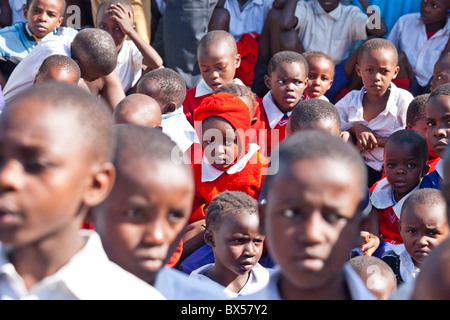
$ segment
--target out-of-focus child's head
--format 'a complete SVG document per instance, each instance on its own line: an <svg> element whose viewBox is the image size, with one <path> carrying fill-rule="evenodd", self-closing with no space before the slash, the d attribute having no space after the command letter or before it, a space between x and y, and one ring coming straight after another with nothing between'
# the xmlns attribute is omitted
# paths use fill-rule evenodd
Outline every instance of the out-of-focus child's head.
<svg viewBox="0 0 450 320"><path fill-rule="evenodd" d="M265 83L267 87L271 92L275 103L280 110L284 113L291 111L295 106L302 99L304 90L308 84L308 76L309 68L306 59L299 53L291 51L282 51L275 54L269 61L267 75L265 75Z"/></svg>
<svg viewBox="0 0 450 320"><path fill-rule="evenodd" d="M361 78L368 95L382 97L390 87L391 81L397 77L399 71L398 60L398 51L391 41L381 38L376 38L365 41L360 47L356 68L356 72Z"/></svg>
<svg viewBox="0 0 450 320"><path fill-rule="evenodd" d="M126 37L116 19L116 14L112 10L111 6L115 6L120 7L129 18L133 21L134 19L134 14L133 9L129 1L123 0L107 0L101 2L98 8L95 24L96 28L99 28L109 33L114 40L116 47L118 53L124 44Z"/></svg>
<svg viewBox="0 0 450 320"><path fill-rule="evenodd" d="M336 136L340 136L341 130L341 122L339 113L332 103L319 99L309 99L300 102L295 106L286 126L286 134L287 136L301 130L316 129L325 131Z"/></svg>
<svg viewBox="0 0 450 320"><path fill-rule="evenodd" d="M402 129L393 133L387 140L384 151L384 159L383 170L386 178L394 190L394 196L397 201L414 189L420 182L422 177L427 174L429 167L427 164L428 156L428 145L424 136L415 130Z"/></svg>
<svg viewBox="0 0 450 320"><path fill-rule="evenodd" d="M303 130L288 137L274 150L277 157L272 157L273 167L278 168L277 174L266 176L264 193L266 204L260 207L260 220L265 231L266 241L271 255L282 271L280 282L280 293L283 299L294 299L307 296L312 297L311 292L315 290L316 298L324 298L327 294L326 290L319 290L332 282L339 275L353 248L358 246L361 225L366 219L361 212L366 196L367 170L360 155L353 146L330 134L319 130Z"/></svg>
<svg viewBox="0 0 450 320"><path fill-rule="evenodd" d="M210 163L219 170L224 170L234 164L245 154L248 143L245 132L249 130L251 125L250 113L248 108L244 101L230 93L221 92L212 95L204 99L198 108L194 111L194 121L201 124L201 126L196 125L197 134L201 139L202 148L205 156Z"/></svg>
<svg viewBox="0 0 450 320"><path fill-rule="evenodd" d="M46 82L61 82L76 85L78 85L81 75L80 69L77 63L72 59L67 56L63 55L55 54L57 55L52 55L46 58L41 65L35 77L34 84L40 84Z"/></svg>
<svg viewBox="0 0 450 320"><path fill-rule="evenodd" d="M237 51L237 46L234 37L229 33L223 30L215 30L207 33L199 42L197 52L197 57L200 71L203 79L210 88L215 91L222 86L229 83L234 79L236 70L240 66L241 58Z"/></svg>
<svg viewBox="0 0 450 320"><path fill-rule="evenodd" d="M186 96L186 85L182 77L172 69L168 68L160 68L158 69L152 70L144 74L138 82L136 88L136 92L138 93L147 95L153 98L159 103L162 115L175 111L181 106Z"/></svg>
<svg viewBox="0 0 450 320"><path fill-rule="evenodd" d="M110 161L110 155L112 147L112 124L110 112L105 103L85 90L63 83L46 83L26 89L7 103L0 116L0 155L2 162L0 169L1 182L0 203L3 213L0 240L11 247L24 246L41 242L65 233L79 229L89 208L95 206L106 198L112 187L115 175L114 167Z"/></svg>
<svg viewBox="0 0 450 320"><path fill-rule="evenodd" d="M308 63L309 68L308 79L308 85L305 90L305 93L311 98L318 98L322 96L331 88L333 81L335 70L335 65L331 57L322 52L316 51L308 51L303 53L303 57L304 56Z"/></svg>
<svg viewBox="0 0 450 320"><path fill-rule="evenodd" d="M397 289L397 282L396 277L391 267L385 262L379 258L372 256L363 255L361 256L357 256L349 260L350 265L357 273L360 276L367 287L374 295L379 300L387 300L392 293Z"/></svg>
<svg viewBox="0 0 450 320"><path fill-rule="evenodd" d="M428 127L427 130L428 139L434 150L439 157L443 157L449 143L450 127L449 121L450 113L450 83L438 87L432 92L430 94L429 98L426 103L426 119Z"/></svg>
<svg viewBox="0 0 450 320"><path fill-rule="evenodd" d="M116 181L109 197L91 211L95 229L99 234L108 257L120 266L148 283L153 284L156 274L167 262L175 251L178 245L189 217L194 196L194 180L191 167L187 164L171 158L174 152L179 150L175 143L167 136L158 129L143 126L128 124L114 125L115 133L115 145L113 161L117 171Z"/></svg>
<svg viewBox="0 0 450 320"><path fill-rule="evenodd" d="M262 255L264 236L260 233L257 201L245 193L237 191L227 191L220 194L213 199L208 206L205 220L206 224L205 235L204 233L205 242L213 248L216 269L240 275L247 273L257 264Z"/></svg>
<svg viewBox="0 0 450 320"><path fill-rule="evenodd" d="M113 111L113 120L115 124L133 124L154 127L161 127L161 112L160 107L156 100L149 96L142 94L135 93L129 95L120 101Z"/></svg>
<svg viewBox="0 0 450 320"><path fill-rule="evenodd" d="M424 188L416 191L409 196L405 201L402 207L400 220L398 224L400 233L404 242L405 248L411 257L414 264L419 267L421 266L432 250L448 237L449 229L446 212L446 202L441 193L440 190L432 188Z"/></svg>
<svg viewBox="0 0 450 320"><path fill-rule="evenodd" d="M430 82L430 90L433 91L438 87L443 84L450 83L450 52L446 52L448 53L444 53L436 63L434 68L433 75L433 76Z"/></svg>
<svg viewBox="0 0 450 320"><path fill-rule="evenodd" d="M63 20L66 4L64 0L27 0L26 4L23 10L23 14L27 21L29 30L35 38L41 39L48 34L52 32L55 28L59 28Z"/></svg>

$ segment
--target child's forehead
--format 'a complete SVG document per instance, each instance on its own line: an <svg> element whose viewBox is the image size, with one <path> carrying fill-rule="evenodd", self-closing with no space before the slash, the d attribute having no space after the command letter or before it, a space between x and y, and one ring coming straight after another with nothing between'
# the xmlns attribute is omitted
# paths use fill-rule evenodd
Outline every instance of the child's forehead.
<svg viewBox="0 0 450 320"><path fill-rule="evenodd" d="M29 6L30 8L36 6L56 6L58 10L62 10L62 8L64 4L63 0L32 0Z"/></svg>
<svg viewBox="0 0 450 320"><path fill-rule="evenodd" d="M276 65L271 74L271 76L274 76L284 74L282 75L287 74L291 76L292 77L306 77L306 69L304 64L300 61L282 61Z"/></svg>
<svg viewBox="0 0 450 320"><path fill-rule="evenodd" d="M430 97L426 103L426 108L427 116L429 115L430 111L435 111L444 112L446 113L441 115L447 117L448 117L448 113L450 113L450 96L442 95L438 95L440 96L434 96Z"/></svg>

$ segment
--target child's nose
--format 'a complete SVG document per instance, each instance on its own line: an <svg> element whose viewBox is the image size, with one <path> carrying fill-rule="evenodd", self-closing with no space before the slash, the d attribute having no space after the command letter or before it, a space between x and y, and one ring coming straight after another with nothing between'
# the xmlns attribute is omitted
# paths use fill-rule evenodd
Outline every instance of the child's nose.
<svg viewBox="0 0 450 320"><path fill-rule="evenodd" d="M20 188L21 182L21 175L20 173L23 169L21 164L17 160L11 159L13 160L6 161L0 168L0 190L5 191L16 190Z"/></svg>

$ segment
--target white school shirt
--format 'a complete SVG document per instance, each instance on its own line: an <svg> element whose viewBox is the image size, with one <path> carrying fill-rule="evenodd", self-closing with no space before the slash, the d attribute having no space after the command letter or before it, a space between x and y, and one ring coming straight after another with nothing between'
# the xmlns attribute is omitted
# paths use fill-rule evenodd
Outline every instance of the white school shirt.
<svg viewBox="0 0 450 320"><path fill-rule="evenodd" d="M396 245L390 244L391 248L398 257L399 255L400 265L400 269L399 267L401 277L406 283L411 281L416 278L421 269L415 266L410 255L407 251L404 244L400 244Z"/></svg>
<svg viewBox="0 0 450 320"><path fill-rule="evenodd" d="M246 283L242 289L237 293L230 290L220 285L225 295L229 298L236 298L242 296L247 296L253 294L262 289L268 284L270 276L269 271L258 263L249 271L249 277ZM205 277L205 273L213 267L215 263L211 263L203 266L191 272L189 276L190 278L202 280L203 283L207 283L209 284L213 283L218 285L218 283L206 276Z"/></svg>
<svg viewBox="0 0 450 320"><path fill-rule="evenodd" d="M66 264L53 274L43 279L27 291L23 280L7 257L7 248L0 243L0 300L114 300L165 300L164 296L152 286L141 280L109 260L103 248L99 235L94 231L82 229L79 234L87 240L84 247L71 258Z"/></svg>
<svg viewBox="0 0 450 320"><path fill-rule="evenodd" d="M360 90L353 90L335 104L340 114L341 122L341 130L345 131L358 123L363 124L375 133L383 137L388 137L394 132L405 128L406 124L406 114L409 104L414 98L412 94L408 91L397 87L394 83L391 83L391 92L385 109L376 117L368 122L363 117L363 107L362 103L365 92L365 86ZM383 162L384 148L378 147L368 151L364 151L361 153L367 165L378 171L381 171Z"/></svg>
<svg viewBox="0 0 450 320"><path fill-rule="evenodd" d="M370 292L361 278L351 266L347 263L343 265L344 280L349 290L350 294L351 300L376 300L375 296ZM264 288L253 294L238 298L249 300L283 300L280 294L279 289L279 284L280 278L282 274L279 266L274 267L274 272L271 272L269 282Z"/></svg>
<svg viewBox="0 0 450 320"><path fill-rule="evenodd" d="M303 46L306 51L320 51L330 55L336 65L349 56L353 42L367 39L366 27L369 17L359 8L352 5L345 5L339 4L335 9L328 13L321 7L317 0L299 1L294 12L298 20L295 29Z"/></svg>
<svg viewBox="0 0 450 320"><path fill-rule="evenodd" d="M159 271L155 280L154 287L164 295L169 300L225 300L229 298L222 292L222 286L215 282L205 285L205 282L199 279L191 277L187 274L176 269L164 267Z"/></svg>
<svg viewBox="0 0 450 320"><path fill-rule="evenodd" d="M183 111L183 107L179 107L178 109L168 114L163 114L161 122L162 132L170 137L177 145L183 153L195 142L198 143L199 141L195 130L187 119Z"/></svg>
<svg viewBox="0 0 450 320"><path fill-rule="evenodd" d="M117 64L115 70L118 74L120 78L123 88L125 92L132 88L140 78L142 74L142 69L145 69L146 67L143 63L143 58L142 54L136 46L132 40L126 40L123 45L121 49L118 53Z"/></svg>
<svg viewBox="0 0 450 320"><path fill-rule="evenodd" d="M32 86L36 75L42 63L48 56L56 54L64 55L70 57L71 57L71 43L78 32L71 33L65 36L59 35L61 36L50 34L45 36L37 46L16 66L9 78L3 90L4 97L6 102L23 90Z"/></svg>
<svg viewBox="0 0 450 320"><path fill-rule="evenodd" d="M214 93L214 92L206 83L203 78L201 78L196 87L195 98L210 94ZM243 83L240 79L236 78L235 78L231 81L235 84L240 85L244 85Z"/></svg>
<svg viewBox="0 0 450 320"><path fill-rule="evenodd" d="M229 33L233 35L237 42L244 33L254 32L261 34L262 29L268 13L271 8L272 8L273 0L253 0L247 1L241 9L238 0L227 0L225 3L224 8L228 10L230 14Z"/></svg>
<svg viewBox="0 0 450 320"><path fill-rule="evenodd" d="M262 103L265 112L271 129L275 128L275 127L285 115L278 107L275 103L274 100L271 90L263 97ZM292 110L285 114L289 117L291 116ZM300 101L304 99L302 97L302 99Z"/></svg>
<svg viewBox="0 0 450 320"><path fill-rule="evenodd" d="M434 66L438 60L442 52L446 45L450 35L450 27L449 18L447 18L447 22L443 28L439 30L429 39L427 39L426 31L426 27L421 18L420 13L413 13L401 16L393 27L387 38L390 41L396 46L398 50L404 51L412 67L419 85L425 87L429 82L433 75Z"/></svg>

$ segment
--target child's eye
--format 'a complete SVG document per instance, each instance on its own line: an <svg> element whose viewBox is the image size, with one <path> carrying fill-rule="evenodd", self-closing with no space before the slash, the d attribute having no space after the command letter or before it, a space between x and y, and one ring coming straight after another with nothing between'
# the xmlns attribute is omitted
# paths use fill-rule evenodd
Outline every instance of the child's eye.
<svg viewBox="0 0 450 320"><path fill-rule="evenodd" d="M285 84L285 81L283 80L278 80L278 83L281 84Z"/></svg>
<svg viewBox="0 0 450 320"><path fill-rule="evenodd" d="M173 209L168 212L167 219L170 221L168 222L174 223L185 217L183 210Z"/></svg>
<svg viewBox="0 0 450 320"><path fill-rule="evenodd" d="M413 234L416 234L416 230L414 229L409 229L407 232L407 233L415 235Z"/></svg>
<svg viewBox="0 0 450 320"><path fill-rule="evenodd" d="M142 216L143 214L142 210L138 209L130 209L125 211L125 216L129 218L138 218Z"/></svg>
<svg viewBox="0 0 450 320"><path fill-rule="evenodd" d="M283 210L282 215L287 218L293 218L300 215L300 210L298 209L290 209L292 208Z"/></svg>
<svg viewBox="0 0 450 320"><path fill-rule="evenodd" d="M431 121L427 121L426 123L428 127L431 127L435 126L435 122Z"/></svg>
<svg viewBox="0 0 450 320"><path fill-rule="evenodd" d="M408 168L412 169L416 168L416 164L414 163L409 163L408 166Z"/></svg>
<svg viewBox="0 0 450 320"><path fill-rule="evenodd" d="M341 221L346 221L348 220L341 215L335 212L332 212L325 215L325 220L331 224L333 224L337 223Z"/></svg>

